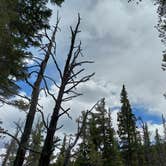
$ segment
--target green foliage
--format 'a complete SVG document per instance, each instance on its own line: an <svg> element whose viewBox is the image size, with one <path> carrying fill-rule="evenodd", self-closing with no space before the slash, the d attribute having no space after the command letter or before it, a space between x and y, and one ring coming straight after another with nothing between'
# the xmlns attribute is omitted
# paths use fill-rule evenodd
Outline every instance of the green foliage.
<svg viewBox="0 0 166 166"><path fill-rule="evenodd" d="M51 166L63 166L65 156L66 150L66 145L67 143L66 136L65 134L63 141L59 154L57 156L56 163Z"/></svg>
<svg viewBox="0 0 166 166"><path fill-rule="evenodd" d="M126 90L124 84L121 93L121 104L122 102L121 110L118 114L118 133L120 140L120 147L122 151L124 162L125 160L125 165L130 166L134 166L138 165L137 156L137 134L136 119L135 115L132 112L132 110L128 99Z"/></svg>
<svg viewBox="0 0 166 166"><path fill-rule="evenodd" d="M95 111L89 113L88 116L85 116L85 112L82 112L82 118L79 118L79 124L84 123L81 134L81 138L78 144L76 149L71 150L71 154L67 156L67 150L72 141L65 136L61 145L60 152L53 155L52 157L50 166L159 166L157 165L164 166L166 162L166 151L165 138L160 137L158 130L156 130L156 134L153 143L150 138L150 133L148 128L148 124L143 122L140 117L142 129L137 130L135 115L132 112L132 111L125 87L124 85L121 94L121 102L122 104L120 112L118 114L118 126L119 142L116 136L116 133L112 125L111 110L106 108L104 99L95 107ZM43 142L44 129L43 122L39 119L36 124L36 125L31 134L31 138L29 144L29 151L26 158L25 165L29 165L34 166L38 165L40 154L42 148ZM6 147L7 149L6 154L6 160L8 165L12 165L16 153L17 143L12 141ZM66 157L69 157L69 162L64 165ZM165 122L164 117L162 117L163 121L163 129ZM54 142L59 142L57 138ZM60 145L57 143L56 147ZM87 117L86 119L83 117Z"/></svg>
<svg viewBox="0 0 166 166"><path fill-rule="evenodd" d="M31 135L30 148L31 150L29 151L29 155L28 155L26 164L32 166L36 166L38 165L38 161L40 156L41 147L42 148L44 127L43 123L39 118L38 120L35 127L32 132Z"/></svg>
<svg viewBox="0 0 166 166"><path fill-rule="evenodd" d="M90 114L88 121L87 121L85 126L86 126L82 135L82 141L80 145L79 146L79 154L76 160L76 165L80 166L84 165L97 166L95 165L102 166L114 166L118 165L121 166L123 165L118 148L118 144L116 139L115 136L115 132L112 126L111 120L111 116L110 111L107 111L105 107L105 100L103 99L98 105L95 112Z"/></svg>
<svg viewBox="0 0 166 166"><path fill-rule="evenodd" d="M16 131L13 138L12 137L11 141L8 141L5 145L6 151L2 161L2 166L12 166L14 162L15 156L16 151L18 147L18 145L15 139L14 138L18 138L19 130L18 128L20 127L17 127Z"/></svg>
<svg viewBox="0 0 166 166"><path fill-rule="evenodd" d="M34 47L39 46L42 39L42 37L39 33L40 30L49 28L49 19L53 11L47 7L48 0L8 0L0 0L0 13L1 17L0 22L0 78L1 82L0 83L0 96L8 97L18 92L19 88L16 83L19 80L21 80L27 77L27 60L31 58L31 54L28 50L29 47ZM52 0L51 2L55 4L60 5L64 0Z"/></svg>

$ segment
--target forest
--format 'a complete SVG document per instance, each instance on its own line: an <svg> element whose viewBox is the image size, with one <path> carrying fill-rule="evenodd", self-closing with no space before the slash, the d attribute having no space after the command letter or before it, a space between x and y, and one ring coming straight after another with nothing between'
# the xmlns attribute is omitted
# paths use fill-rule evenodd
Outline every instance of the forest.
<svg viewBox="0 0 166 166"><path fill-rule="evenodd" d="M164 50L166 42L166 0L150 0L146 2L142 0L109 0L90 2L55 0L0 0L0 95L0 165L5 166L166 166L166 115L164 110L166 94L164 92L164 81L163 75L166 68L166 51ZM151 13L149 18L154 18L155 25L149 30L143 30L143 26L151 27L150 20L140 22L137 16L143 18L149 8L153 8L153 14ZM156 53L156 47L163 58L162 61ZM140 63L137 56L141 53L139 49L143 50ZM157 126L154 132L150 129L152 125ZM155 35L153 28L157 30L157 38L153 39ZM127 21L125 26L123 20L127 15ZM161 75L155 67L163 70ZM95 19L91 10L96 10ZM135 33L134 41L129 43ZM151 62L156 62L158 58L160 65ZM135 92L140 98L134 98ZM114 83L109 80L117 78ZM130 80L136 85L131 86ZM75 8L78 4L80 11ZM107 46L112 48L106 51ZM146 53L145 48L151 51ZM115 5L111 8L108 4ZM111 27L114 22L116 27ZM148 42L144 39L147 35ZM119 70L123 75L118 75ZM74 16L70 13L74 10ZM136 33L140 29L141 34ZM146 90L148 86L150 93ZM114 18L113 13L118 18ZM114 92L109 86L114 88ZM114 96L118 96L115 101ZM127 73L124 77L123 72ZM158 91L163 88L161 93ZM139 90L134 91L135 87ZM106 32L107 28L110 33ZM128 71L132 72L131 76ZM100 56L92 54L100 54ZM107 54L115 54L116 56ZM151 82L154 82L154 87Z"/></svg>

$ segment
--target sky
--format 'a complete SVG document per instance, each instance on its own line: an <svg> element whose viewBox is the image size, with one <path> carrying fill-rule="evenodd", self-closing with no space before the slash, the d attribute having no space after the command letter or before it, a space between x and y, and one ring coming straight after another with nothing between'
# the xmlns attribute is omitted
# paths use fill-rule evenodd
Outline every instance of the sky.
<svg viewBox="0 0 166 166"><path fill-rule="evenodd" d="M158 32L155 27L157 21L156 6L154 6L151 0L146 0L138 5L135 3L128 3L124 0L83 0L66 0L63 4L61 8L53 7L54 12L50 21L53 26L56 22L56 14L58 9L61 18L60 25L61 32L58 33L57 38L57 56L62 67L68 50L70 38L70 25L74 26L76 24L78 12L80 13L81 19L80 33L78 39L82 41L83 54L85 59L94 61L94 63L86 66L86 73L90 73L95 72L95 76L88 82L79 86L78 91L85 94L65 104L71 107L71 114L73 121L69 120L66 116L61 119L59 125L64 124L64 128L58 133L63 135L64 132L70 133L74 131L75 127L74 120L79 116L81 111L91 108L99 99L105 97L107 106L112 109L112 114L113 124L117 129L116 121L117 113L120 107L120 93L123 84L125 84L133 110L136 116L141 116L144 120L148 122L149 128L153 135L155 128L158 128L160 133L162 134L161 116L163 113L166 117L165 107L166 109L166 101L163 95L166 90L166 72L162 71L161 67L162 59L162 50L164 49L158 37ZM10 131L14 131L13 121L17 121L19 118L24 119L26 115L22 112L11 106L4 105L1 109L1 119L4 123L2 125ZM41 93L40 96L40 104L44 106L45 114L51 113L54 104L50 98ZM51 76L55 77L57 80L52 60L51 62L50 60L46 73ZM25 92L21 92L29 95L29 89L24 88ZM54 91L57 91L53 85L49 87Z"/></svg>

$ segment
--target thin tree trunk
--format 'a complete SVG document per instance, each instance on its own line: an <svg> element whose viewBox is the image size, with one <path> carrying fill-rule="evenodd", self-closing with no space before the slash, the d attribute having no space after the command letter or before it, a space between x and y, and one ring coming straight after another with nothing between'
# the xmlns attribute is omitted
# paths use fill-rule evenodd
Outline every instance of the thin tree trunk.
<svg viewBox="0 0 166 166"><path fill-rule="evenodd" d="M57 29L57 27L56 26L52 35L52 37L47 50L45 57L40 66L40 72L39 70L37 78L33 86L33 89L31 97L31 101L29 111L27 115L27 117L23 133L21 137L19 148L18 148L16 156L14 163L14 166L22 166L24 161L26 152L26 148L28 144L28 140L31 133L32 128L34 120L37 107L39 94L40 92L40 87L47 64L48 60L50 56L53 45L54 39L55 41L55 36Z"/></svg>
<svg viewBox="0 0 166 166"><path fill-rule="evenodd" d="M61 86L60 84L58 95L55 101L55 106L53 110L52 116L50 121L49 126L47 130L47 133L42 150L39 162L39 166L49 166L51 156L54 150L53 148L54 142L54 135L56 131L57 127L57 125L59 117L59 112L61 108L61 105L63 100L63 96L65 92L65 88L68 83L69 79L70 81L71 74L73 70L74 69L70 70L71 66L72 68L71 64L73 53L76 36L78 32L78 28L80 23L80 17L78 17L78 22L76 26L75 31L74 31L71 29L72 34L71 41L70 49L68 54L64 69L63 74L61 80Z"/></svg>
<svg viewBox="0 0 166 166"><path fill-rule="evenodd" d="M64 161L63 166L68 166L69 164L70 159L71 155L71 149L67 149L67 152L66 150Z"/></svg>
<svg viewBox="0 0 166 166"><path fill-rule="evenodd" d="M48 166L50 161L50 158L54 149L53 150L54 140L54 135L57 127L57 123L59 118L59 112L62 100L64 88L63 86L60 91L58 96L56 104L53 111L53 115L52 115L49 127L47 131L47 133L44 144L41 154L39 162L39 166Z"/></svg>
<svg viewBox="0 0 166 166"><path fill-rule="evenodd" d="M2 163L2 166L6 166L7 164L7 162L8 160L12 149L15 144L16 140L13 138L10 143L8 148L7 148L5 157ZM14 136L16 139L18 136L19 131L17 130Z"/></svg>

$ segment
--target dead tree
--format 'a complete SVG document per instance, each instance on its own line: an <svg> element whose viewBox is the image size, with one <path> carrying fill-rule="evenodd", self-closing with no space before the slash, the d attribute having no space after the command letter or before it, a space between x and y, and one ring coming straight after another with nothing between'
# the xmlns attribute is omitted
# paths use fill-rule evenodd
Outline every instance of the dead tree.
<svg viewBox="0 0 166 166"><path fill-rule="evenodd" d="M54 136L57 129L57 125L59 118L65 114L69 115L68 110L69 112L70 108L64 109L62 105L64 101L65 102L71 100L75 97L82 95L74 90L81 83L83 83L89 80L94 74L94 73L84 76L80 78L80 73L81 73L86 69L80 68L82 69L76 70L76 69L86 63L93 63L90 61L78 61L78 57L79 59L81 54L82 56L81 49L81 43L77 46L75 45L76 39L77 34L81 31L79 31L80 20L80 16L78 16L78 21L74 31L71 26L71 40L69 52L67 56L66 62L63 70L61 70L58 64L58 63L54 57L54 55L52 55L56 68L59 73L60 77L60 83L59 87L58 94L56 97L52 94L50 93L47 84L46 87L47 91L53 98L55 102L55 104L51 118L47 130L46 138L45 139L40 158L39 162L39 166L48 166L50 161L50 158L54 150Z"/></svg>
<svg viewBox="0 0 166 166"><path fill-rule="evenodd" d="M40 88L43 78L44 73L46 69L47 63L51 55L51 53L55 43L55 37L58 27L59 20L58 18L56 26L54 28L51 39L50 39L45 31L44 37L45 36L49 41L50 42L43 47L41 49L45 52L45 56L41 63L38 63L38 61L36 61L38 65L38 67L40 67L38 72L34 71L28 74L31 75L34 73L38 75L37 76L36 80L33 85L26 79L26 81L32 88L31 100L30 101L29 111L27 114L25 125L21 138L19 145L14 163L14 166L22 166L24 161L26 152L26 148L28 144L28 140L30 136L34 120L36 111L37 110L39 93L40 93ZM37 59L39 59L38 57Z"/></svg>
<svg viewBox="0 0 166 166"><path fill-rule="evenodd" d="M18 143L17 141L16 143L16 140L18 136L21 126L20 127L20 122L19 122L15 124L17 125L16 131L13 137L12 139L11 137L11 140L8 144L6 151L6 153L3 160L2 165L2 166L6 166L8 161L11 154L12 149L13 149L17 142Z"/></svg>
<svg viewBox="0 0 166 166"><path fill-rule="evenodd" d="M82 115L77 121L78 125L77 132L75 135L74 141L73 142L69 141L68 147L67 147L64 155L64 159L63 166L68 166L69 164L70 159L73 155L71 153L72 149L77 145L77 143L81 136L83 132L86 125L86 121L88 117L88 116L94 108L98 105L99 101L91 108L91 109L86 111L86 112L84 111L83 110Z"/></svg>

